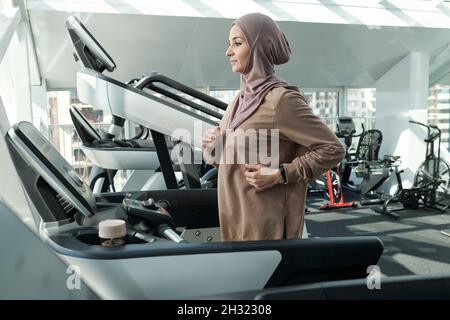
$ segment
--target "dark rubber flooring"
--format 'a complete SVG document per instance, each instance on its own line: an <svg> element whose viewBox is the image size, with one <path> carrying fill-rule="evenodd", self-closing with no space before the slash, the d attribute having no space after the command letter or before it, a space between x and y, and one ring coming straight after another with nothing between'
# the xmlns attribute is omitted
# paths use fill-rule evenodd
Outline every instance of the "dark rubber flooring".
<svg viewBox="0 0 450 320"><path fill-rule="evenodd" d="M387 276L442 273L450 273L450 237L440 232L447 229L450 236L450 210L443 214L429 209L407 210L397 212L401 218L396 219L374 212L371 207L347 208L324 210L317 209L326 201L321 195L308 196L307 203L308 211L305 218L309 238L322 237L375 235L383 241L385 247L384 252L378 264L383 275ZM346 200L357 200L358 197L350 193L346 193Z"/></svg>

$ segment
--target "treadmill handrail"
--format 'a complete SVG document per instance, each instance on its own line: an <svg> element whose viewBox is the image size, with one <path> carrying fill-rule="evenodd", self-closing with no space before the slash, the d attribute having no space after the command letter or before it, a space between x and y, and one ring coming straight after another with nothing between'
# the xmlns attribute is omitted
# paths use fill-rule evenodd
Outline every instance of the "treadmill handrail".
<svg viewBox="0 0 450 320"><path fill-rule="evenodd" d="M103 85L103 90L109 90L110 96L115 86L121 89L125 89L125 93L133 94L139 96L143 96L143 98L152 100L154 102L165 105L175 111L180 112L188 116L204 122L213 126L217 126L218 124L217 120L211 119L204 114L200 114L181 106L176 105L169 100L158 97L150 92L139 89L131 85L127 85L102 73L100 73L88 68L83 68L77 72L77 88L81 102L88 103L106 109L116 116L129 119L129 115L128 112L124 112L122 107L121 112L117 113L113 110L114 108L110 100L107 99L97 100L97 92L99 87ZM137 119L130 119L138 124L154 129L146 120L143 124L139 119L143 117L141 116ZM90 79L90 77L96 78L101 81L106 82L106 84L96 82L95 88L91 86L90 81L94 81L94 79ZM84 89L82 87L80 93L80 82L83 82ZM101 96L106 95L104 91ZM167 135L171 133L163 133ZM87 97L92 95L93 97Z"/></svg>
<svg viewBox="0 0 450 320"><path fill-rule="evenodd" d="M227 104L220 100L210 96L202 92L185 85L159 73L155 73L148 76L143 77L135 86L135 88L140 89L148 88L154 91L165 95L175 100L188 105L194 108L220 119L223 118L221 114L204 107L196 103L178 95L163 88L157 86L153 83L159 82L179 91L187 94L193 97L205 102L222 110L226 110Z"/></svg>

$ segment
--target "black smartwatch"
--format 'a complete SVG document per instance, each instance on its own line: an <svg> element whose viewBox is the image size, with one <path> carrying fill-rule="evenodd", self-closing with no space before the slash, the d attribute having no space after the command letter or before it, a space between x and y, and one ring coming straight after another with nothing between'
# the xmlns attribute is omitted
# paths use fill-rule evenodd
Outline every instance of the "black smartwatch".
<svg viewBox="0 0 450 320"><path fill-rule="evenodd" d="M285 169L283 165L280 165L279 168L280 173L283 179L283 183L286 184L287 184L287 179Z"/></svg>

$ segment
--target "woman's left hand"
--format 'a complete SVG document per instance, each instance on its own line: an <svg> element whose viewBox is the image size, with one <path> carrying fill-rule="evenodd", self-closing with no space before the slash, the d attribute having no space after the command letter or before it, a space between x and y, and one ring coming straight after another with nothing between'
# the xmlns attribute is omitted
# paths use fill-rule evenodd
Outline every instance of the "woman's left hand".
<svg viewBox="0 0 450 320"><path fill-rule="evenodd" d="M280 173L279 169L274 169L258 164L245 164L245 170L244 174L247 181L250 185L254 187L259 191L265 190L270 188L277 184L282 183L282 177Z"/></svg>

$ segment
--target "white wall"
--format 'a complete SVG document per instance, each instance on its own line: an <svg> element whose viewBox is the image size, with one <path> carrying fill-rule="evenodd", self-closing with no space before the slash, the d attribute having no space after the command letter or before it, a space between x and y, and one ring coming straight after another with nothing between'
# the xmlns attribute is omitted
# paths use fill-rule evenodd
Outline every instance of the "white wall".
<svg viewBox="0 0 450 320"><path fill-rule="evenodd" d="M14 47L13 55L14 55L13 61L14 75L13 73L15 88L16 100L17 120L22 120L32 122L32 107L30 75L29 69L28 46L28 37L30 37L29 30L25 22L22 21L18 27L12 44Z"/></svg>
<svg viewBox="0 0 450 320"><path fill-rule="evenodd" d="M49 131L48 133L49 125L49 118L47 102L47 92L46 83L47 82L43 81L41 86L31 86L32 94L32 110L33 122L34 126L40 130L46 138L49 138Z"/></svg>
<svg viewBox="0 0 450 320"><path fill-rule="evenodd" d="M32 122L31 95L31 91L28 62L28 50L27 29L22 21L17 27L15 32L10 42L7 50L0 64L0 94L3 99L5 108L11 123L15 123L22 120Z"/></svg>

